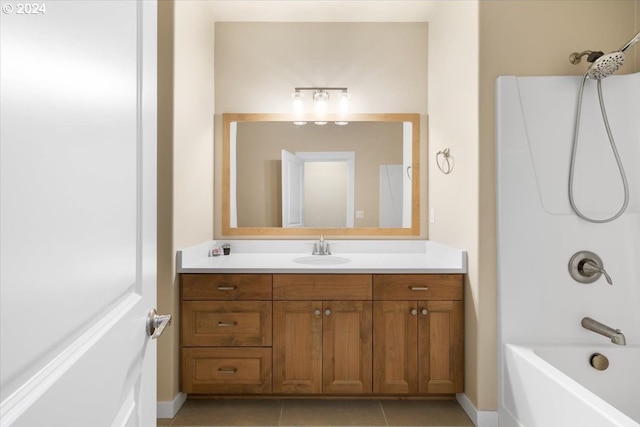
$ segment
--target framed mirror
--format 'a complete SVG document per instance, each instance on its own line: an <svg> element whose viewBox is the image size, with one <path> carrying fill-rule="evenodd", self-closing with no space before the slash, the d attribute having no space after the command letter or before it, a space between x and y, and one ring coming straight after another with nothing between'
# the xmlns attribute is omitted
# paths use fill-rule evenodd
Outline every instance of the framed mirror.
<svg viewBox="0 0 640 427"><path fill-rule="evenodd" d="M294 116L286 114L222 114L222 234L232 236L314 236L321 235L370 236L418 236L420 232L420 114L350 114L346 123L328 115L325 125L315 124L312 116L295 117L295 122L307 122L303 125L294 124Z"/></svg>

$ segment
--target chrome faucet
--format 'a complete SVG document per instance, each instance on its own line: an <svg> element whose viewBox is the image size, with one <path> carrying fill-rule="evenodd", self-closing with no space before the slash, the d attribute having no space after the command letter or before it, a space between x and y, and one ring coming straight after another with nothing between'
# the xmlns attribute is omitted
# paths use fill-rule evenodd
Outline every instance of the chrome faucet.
<svg viewBox="0 0 640 427"><path fill-rule="evenodd" d="M607 326L593 319L588 317L584 317L581 322L582 327L604 336L611 339L611 342L618 345L626 345L626 341L625 337L622 332L618 329L614 329Z"/></svg>
<svg viewBox="0 0 640 427"><path fill-rule="evenodd" d="M313 248L312 255L331 255L330 246L329 242L325 242L323 235L321 235L319 241L315 243L314 242Z"/></svg>

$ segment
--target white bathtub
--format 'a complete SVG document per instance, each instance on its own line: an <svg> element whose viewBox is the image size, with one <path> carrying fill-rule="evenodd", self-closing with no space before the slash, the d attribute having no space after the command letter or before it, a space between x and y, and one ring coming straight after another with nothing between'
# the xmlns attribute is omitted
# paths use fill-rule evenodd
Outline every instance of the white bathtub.
<svg viewBox="0 0 640 427"><path fill-rule="evenodd" d="M640 345L617 346L612 344L600 345L538 345L532 346L505 344L504 351L500 421L500 427L640 427ZM589 363L590 356L596 352L605 355L609 360L609 369L602 371L595 370Z"/></svg>

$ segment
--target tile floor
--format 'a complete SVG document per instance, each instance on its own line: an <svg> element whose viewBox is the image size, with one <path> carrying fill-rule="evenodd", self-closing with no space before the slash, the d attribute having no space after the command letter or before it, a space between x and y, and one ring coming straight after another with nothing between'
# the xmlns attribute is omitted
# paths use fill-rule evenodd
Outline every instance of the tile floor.
<svg viewBox="0 0 640 427"><path fill-rule="evenodd" d="M417 400L261 400L191 399L186 401L174 419L158 419L158 426L198 427L211 426L391 426L415 426L466 427L474 425L455 400L423 401Z"/></svg>

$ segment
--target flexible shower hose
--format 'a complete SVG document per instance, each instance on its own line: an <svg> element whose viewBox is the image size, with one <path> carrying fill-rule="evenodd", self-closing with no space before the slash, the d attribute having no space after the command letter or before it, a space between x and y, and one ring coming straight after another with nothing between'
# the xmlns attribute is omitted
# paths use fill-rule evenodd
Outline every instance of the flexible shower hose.
<svg viewBox="0 0 640 427"><path fill-rule="evenodd" d="M624 201L619 211L614 215L609 218L603 219L598 219L590 218L583 214L578 208L575 203L573 193L573 182L575 161L576 157L583 95L586 80L588 76L588 72L583 75L580 87L579 92L572 150L569 174L569 199L572 210L576 213L576 215L586 221L593 223L605 223L613 221L622 215L625 211L629 202L629 191L627 179L610 127L606 112L602 94L601 79L597 79L597 87L599 102L607 135L620 173L624 191Z"/></svg>

